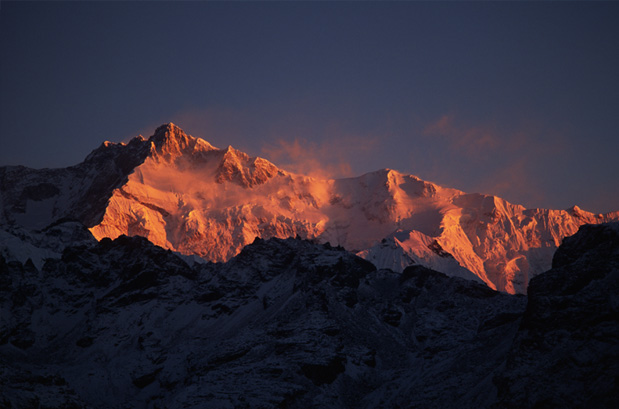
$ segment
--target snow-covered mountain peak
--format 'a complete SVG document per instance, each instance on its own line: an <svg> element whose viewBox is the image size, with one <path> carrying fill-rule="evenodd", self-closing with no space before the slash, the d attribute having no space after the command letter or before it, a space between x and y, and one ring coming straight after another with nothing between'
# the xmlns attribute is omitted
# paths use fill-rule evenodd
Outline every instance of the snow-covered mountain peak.
<svg viewBox="0 0 619 409"><path fill-rule="evenodd" d="M242 168L245 163L249 162L250 158L247 154L236 149L230 145L222 151L222 156L220 164L221 167L228 167L238 169Z"/></svg>
<svg viewBox="0 0 619 409"><path fill-rule="evenodd" d="M188 255L197 255L211 261L227 261L256 238L300 237L341 246L375 262L379 268L388 267L399 271L412 263L422 264L450 274L470 278L473 274L493 288L509 292L525 292L529 279L550 267L552 255L563 238L574 233L581 224L619 220L619 212L595 215L575 207L565 210L529 209L497 197L447 188L389 168L346 179L320 179L286 172L265 159L251 156L232 147L218 149L201 139L189 135L172 123L161 125L150 138L137 137L125 144L106 142L90 154L83 163L70 168L38 171L21 167L0 168L1 207L0 224L17 225L30 229L41 229L62 218L74 218L85 224L96 238L142 235L157 245Z"/></svg>
<svg viewBox="0 0 619 409"><path fill-rule="evenodd" d="M236 156L248 157L248 155L236 149L231 145L229 145L224 149L223 150L224 154L227 156L233 157Z"/></svg>
<svg viewBox="0 0 619 409"><path fill-rule="evenodd" d="M591 216L593 216L602 219L604 215L598 214L595 215L582 209L578 206L577 205L573 205L573 206L565 210L572 216L578 218L587 218Z"/></svg>
<svg viewBox="0 0 619 409"><path fill-rule="evenodd" d="M176 161L179 157L186 155L200 155L217 149L204 140L186 134L183 130L172 123L168 123L158 127L153 135L148 139L151 144L150 155L160 161L172 162Z"/></svg>
<svg viewBox="0 0 619 409"><path fill-rule="evenodd" d="M434 197L438 200L450 201L454 197L464 194L462 191L451 188L446 188L437 184L423 180L415 175L405 174L389 168L385 168L374 172L370 172L359 177L364 185L386 191L391 195L399 196L422 197L430 198Z"/></svg>
<svg viewBox="0 0 619 409"><path fill-rule="evenodd" d="M186 134L183 130L172 123L161 125L149 139L150 147L149 162L160 163L165 167L171 165L182 172L185 179L197 178L205 180L213 180L219 184L231 182L246 188L262 184L279 172L273 164L263 158L251 157L245 153L230 146L224 149L218 149L203 139ZM161 168L160 172L170 172Z"/></svg>
<svg viewBox="0 0 619 409"><path fill-rule="evenodd" d="M128 143L119 143L107 141L103 142L100 146L91 152L84 161L86 163L91 162L98 162L103 163L111 161L117 161L120 157L123 160L129 160L130 157L135 159L131 161L136 163L133 166L144 161L148 153L148 145L145 143L146 139L141 135L131 139Z"/></svg>
<svg viewBox="0 0 619 409"><path fill-rule="evenodd" d="M182 140L188 137L182 129L178 127L174 124L170 122L170 123L163 124L156 129L154 133L149 139L157 145L167 140L176 139Z"/></svg>
<svg viewBox="0 0 619 409"><path fill-rule="evenodd" d="M252 157L242 152L235 149L230 145L223 151L223 155L216 172L216 179L217 183L222 183L231 181L243 187L247 188L262 184L277 174L278 170L276 166L264 159L257 157Z"/></svg>

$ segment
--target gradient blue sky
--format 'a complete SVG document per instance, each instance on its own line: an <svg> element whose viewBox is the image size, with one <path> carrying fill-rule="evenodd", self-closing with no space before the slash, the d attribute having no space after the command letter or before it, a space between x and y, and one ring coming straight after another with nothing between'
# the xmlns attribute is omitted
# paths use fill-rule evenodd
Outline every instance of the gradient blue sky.
<svg viewBox="0 0 619 409"><path fill-rule="evenodd" d="M282 3L241 2L223 3L197 2L0 2L0 165L19 164L34 167L62 167L78 163L104 140L125 141L138 134L151 135L157 125L170 121L219 147L231 145L255 156L262 156L289 170L346 177L388 167L464 191L494 194L528 207L566 208L575 204L597 213L619 209L619 2L490 3L486 2L316 2Z"/></svg>

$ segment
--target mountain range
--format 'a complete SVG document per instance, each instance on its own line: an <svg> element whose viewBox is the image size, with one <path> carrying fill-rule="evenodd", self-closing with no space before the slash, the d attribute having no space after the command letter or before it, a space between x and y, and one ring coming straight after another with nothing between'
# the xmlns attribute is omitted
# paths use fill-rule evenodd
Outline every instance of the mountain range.
<svg viewBox="0 0 619 409"><path fill-rule="evenodd" d="M401 272L408 266L421 265L454 276L483 282L491 288L513 294L526 292L529 279L550 268L552 257L562 239L575 233L580 225L619 221L619 212L593 214L575 206L567 210L527 209L495 196L464 192L425 181L415 176L385 169L346 179L322 179L288 172L259 157L252 157L231 147L217 149L203 139L190 136L172 123L159 127L149 139L139 136L126 143L105 142L78 165L60 169L34 169L18 166L0 167L0 224L8 242L19 236L32 235L61 221L74 220L86 225L94 237L143 236L153 243L184 255L214 262L228 261L258 237L263 239L297 237L342 247L373 263L376 267ZM39 264L55 250L47 247L43 255L28 252L20 245L19 250L5 251L5 257L23 262L28 258Z"/></svg>
<svg viewBox="0 0 619 409"><path fill-rule="evenodd" d="M319 179L287 172L260 158L251 157L230 147L221 150L169 123L157 129L151 138L136 137L126 144L105 142L80 164L62 169L30 169L22 166L0 167L0 409L302 408L619 408L619 214L596 215L574 207L567 210L526 209L493 196L460 192L387 169L348 179Z"/></svg>

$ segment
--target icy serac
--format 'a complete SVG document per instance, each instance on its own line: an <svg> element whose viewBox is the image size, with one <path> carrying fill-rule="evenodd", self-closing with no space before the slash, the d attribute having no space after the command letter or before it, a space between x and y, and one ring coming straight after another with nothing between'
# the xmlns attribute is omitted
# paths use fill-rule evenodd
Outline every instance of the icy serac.
<svg viewBox="0 0 619 409"><path fill-rule="evenodd" d="M157 245L188 255L197 255L211 261L227 261L257 237L301 237L342 246L373 262L378 267L402 271L407 265L420 264L456 276L483 281L492 288L511 293L524 293L530 278L550 268L552 255L563 238L576 232L581 224L619 220L619 212L597 215L573 207L567 210L527 209L494 196L471 194L437 185L390 169L385 169L348 179L318 179L281 170L265 159L252 157L231 147L218 149L201 139L192 137L173 124L167 124L158 128L149 139L139 137L126 144L105 143L80 164L71 168L39 171L20 167L0 168L3 213L0 223L40 229L63 217L73 217L86 224L96 238L142 235Z"/></svg>

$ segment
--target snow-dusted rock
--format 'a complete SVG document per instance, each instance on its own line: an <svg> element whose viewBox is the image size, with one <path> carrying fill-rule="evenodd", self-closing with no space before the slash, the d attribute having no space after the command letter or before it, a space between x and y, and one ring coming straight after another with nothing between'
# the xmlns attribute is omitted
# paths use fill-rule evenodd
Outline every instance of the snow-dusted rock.
<svg viewBox="0 0 619 409"><path fill-rule="evenodd" d="M30 264L0 260L1 294L0 382L3 386L0 401L13 408L29 408L34 404L57 409L65 406L103 408L160 407L393 407L400 402L461 402L453 392L457 384L474 385L487 377L505 349L498 339L515 326L526 299L498 293L481 284L454 278L420 267L411 267L401 274L380 269L340 248L291 239L256 240L228 263L190 266L172 253L142 239L122 236L113 241L105 239L95 246L68 247L59 259L48 259L42 271ZM461 356L471 356L470 363L462 363ZM477 361L484 354L486 362Z"/></svg>
<svg viewBox="0 0 619 409"><path fill-rule="evenodd" d="M48 258L59 258L66 247L79 245L90 246L96 244L96 240L85 226L79 222L67 220L60 220L39 231L34 231L15 226L4 226L5 230L0 228L0 253L6 261L18 261L24 264L29 260L40 270Z"/></svg>
<svg viewBox="0 0 619 409"><path fill-rule="evenodd" d="M582 227L576 236L565 239L554 259L552 270L533 279L528 297L497 292L480 283L444 275L421 266L409 266L401 273L380 269L340 248L298 239L257 239L226 263L187 264L179 256L140 237L126 237L65 248L60 258L49 258L40 270L32 262L0 261L0 405L13 408L156 408L326 407L333 408L390 408L615 407L619 399L616 388L618 331L619 223Z"/></svg>

